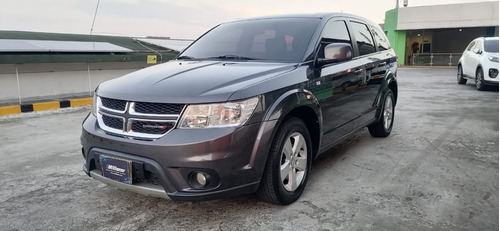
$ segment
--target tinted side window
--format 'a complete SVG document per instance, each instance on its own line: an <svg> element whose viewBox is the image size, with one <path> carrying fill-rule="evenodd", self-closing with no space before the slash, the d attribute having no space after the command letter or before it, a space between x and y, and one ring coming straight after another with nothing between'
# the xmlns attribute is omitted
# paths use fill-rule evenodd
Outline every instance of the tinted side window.
<svg viewBox="0 0 500 231"><path fill-rule="evenodd" d="M380 51L384 50L388 50L390 47L390 45L385 35L379 28L373 27L372 28L372 33L377 44L378 50Z"/></svg>
<svg viewBox="0 0 500 231"><path fill-rule="evenodd" d="M344 21L336 21L330 20L326 25L323 31L322 37L322 39L331 43L334 42L339 42L350 43L350 39L348 31L346 25Z"/></svg>
<svg viewBox="0 0 500 231"><path fill-rule="evenodd" d="M475 42L476 41L472 41L468 46L466 49L467 51L471 51L472 49L473 46L474 48Z"/></svg>
<svg viewBox="0 0 500 231"><path fill-rule="evenodd" d="M480 53L482 50L482 42L483 41L479 40L475 43L477 44L473 47L473 52L476 48Z"/></svg>
<svg viewBox="0 0 500 231"><path fill-rule="evenodd" d="M355 22L351 22L352 27L354 36L357 42L357 44L360 56L372 53L376 51L374 43L369 30L368 27L364 24L359 23Z"/></svg>
<svg viewBox="0 0 500 231"><path fill-rule="evenodd" d="M331 43L347 43L351 45L352 47L352 45L348 30L345 22L341 20L340 21L330 20L325 26L322 33L322 36L319 49L320 49L318 55L320 58L324 58L324 50L323 50L325 46Z"/></svg>

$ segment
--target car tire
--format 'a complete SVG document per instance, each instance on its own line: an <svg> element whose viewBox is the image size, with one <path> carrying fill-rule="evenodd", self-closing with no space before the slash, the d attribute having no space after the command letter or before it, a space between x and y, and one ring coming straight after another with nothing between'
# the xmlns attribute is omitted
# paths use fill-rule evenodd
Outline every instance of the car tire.
<svg viewBox="0 0 500 231"><path fill-rule="evenodd" d="M468 79L463 78L463 73L462 66L460 65L458 66L457 75L457 83L460 84L466 84L467 80Z"/></svg>
<svg viewBox="0 0 500 231"><path fill-rule="evenodd" d="M484 82L483 71L481 67L479 67L476 71L476 76L475 81L476 89L479 91L481 91L485 90L486 86L485 87Z"/></svg>
<svg viewBox="0 0 500 231"><path fill-rule="evenodd" d="M277 132L273 140L267 161L257 194L262 199L270 203L282 205L287 205L296 201L302 193L305 187L307 182L312 161L312 145L310 136L307 128L303 121L297 118L292 117L284 122Z"/></svg>
<svg viewBox="0 0 500 231"><path fill-rule="evenodd" d="M394 119L394 110L395 106L394 102L394 96L391 90L388 89L384 97L381 114L378 120L374 123L368 126L368 130L373 137L385 137L389 136L392 130Z"/></svg>

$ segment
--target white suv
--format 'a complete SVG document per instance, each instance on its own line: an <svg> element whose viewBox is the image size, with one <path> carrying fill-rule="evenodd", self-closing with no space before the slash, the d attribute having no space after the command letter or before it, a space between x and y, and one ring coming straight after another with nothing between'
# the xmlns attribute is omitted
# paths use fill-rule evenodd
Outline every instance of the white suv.
<svg viewBox="0 0 500 231"><path fill-rule="evenodd" d="M457 80L458 84L464 84L467 82L467 78L475 80L476 89L481 91L485 89L487 85L491 85L498 86L499 51L499 37L489 37L485 38L481 37L475 39L469 44L459 60L458 65Z"/></svg>

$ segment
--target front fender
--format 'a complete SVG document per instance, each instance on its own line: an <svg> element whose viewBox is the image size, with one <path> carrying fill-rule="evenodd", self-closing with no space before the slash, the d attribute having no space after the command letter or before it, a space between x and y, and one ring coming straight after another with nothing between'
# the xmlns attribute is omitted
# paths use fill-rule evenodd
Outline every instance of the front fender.
<svg viewBox="0 0 500 231"><path fill-rule="evenodd" d="M320 124L322 124L322 115L317 98L309 91L302 89L294 89L284 93L277 99L273 102L266 112L264 116L264 121L275 120L281 120L292 111L296 108L303 106L309 107L315 112L318 117Z"/></svg>
<svg viewBox="0 0 500 231"><path fill-rule="evenodd" d="M264 168L258 167L259 166L265 166L270 148L273 142L274 137L281 124L289 115L294 113L300 108L305 108L310 113L314 113L314 115L317 119L320 127L318 130L321 131L322 116L318 101L311 92L303 89L296 89L287 91L279 96L276 100L271 101L273 97L269 95L263 97L264 102L268 101L269 105L266 110L262 120L262 124L259 130L257 139L256 140L248 167L253 168L259 168L259 172L263 173ZM321 132L320 132L313 137L318 137L316 144L319 144L321 137ZM304 121L306 124L312 121ZM292 115L296 117L301 115ZM313 150L317 151L317 147Z"/></svg>
<svg viewBox="0 0 500 231"><path fill-rule="evenodd" d="M308 128L313 144L313 155L315 156L319 148L319 144L321 143L323 126L323 117L319 102L312 92L301 88L288 91L284 93L273 102L266 112L264 119L266 121L276 121L270 130L272 130L270 138L272 140L282 123L289 117L295 117L303 120Z"/></svg>

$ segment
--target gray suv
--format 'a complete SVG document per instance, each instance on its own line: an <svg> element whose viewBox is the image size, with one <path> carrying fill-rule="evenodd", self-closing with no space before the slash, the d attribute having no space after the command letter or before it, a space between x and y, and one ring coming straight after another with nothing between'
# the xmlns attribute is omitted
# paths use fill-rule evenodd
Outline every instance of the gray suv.
<svg viewBox="0 0 500 231"><path fill-rule="evenodd" d="M117 187L142 194L179 200L207 200L256 192L263 200L277 204L290 204L298 199L306 186L313 160L358 130L368 127L370 134L376 137L386 137L391 133L398 90L396 78L397 58L385 35L378 25L363 18L347 14L333 13L326 14L289 15L244 19L218 25L203 35L186 49L174 60L135 72L101 84L95 91L92 111L84 121L81 140L85 172L91 177Z"/></svg>

